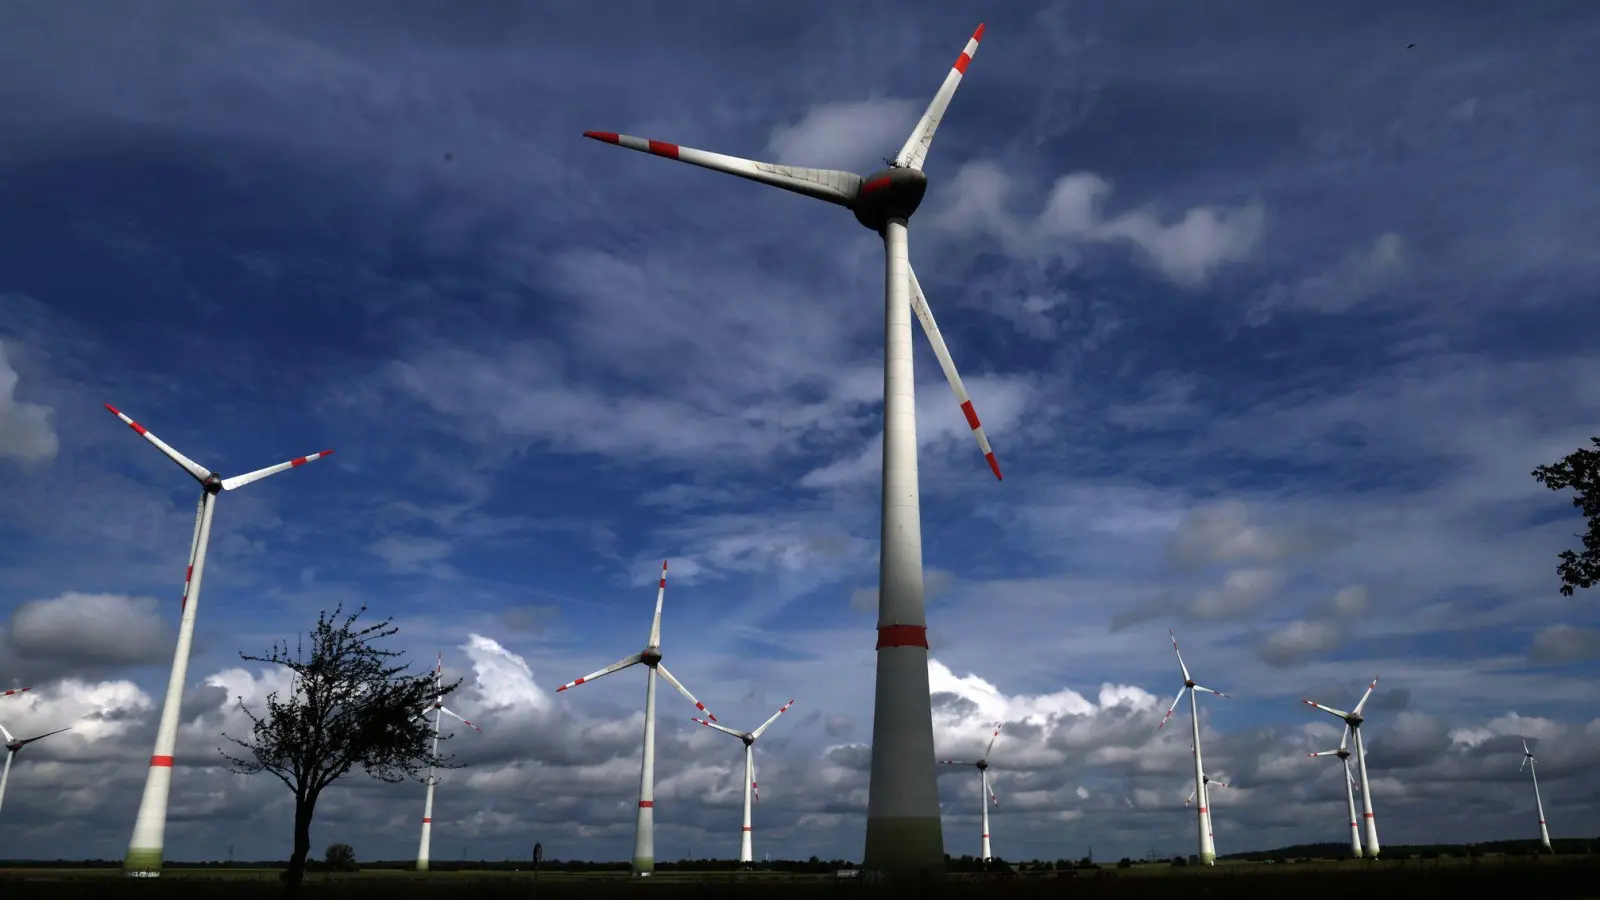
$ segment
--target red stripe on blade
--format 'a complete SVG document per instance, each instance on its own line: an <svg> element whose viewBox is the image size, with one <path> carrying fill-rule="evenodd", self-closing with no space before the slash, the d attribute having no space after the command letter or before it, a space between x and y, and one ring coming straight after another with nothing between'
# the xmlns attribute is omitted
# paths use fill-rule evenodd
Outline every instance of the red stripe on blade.
<svg viewBox="0 0 1600 900"><path fill-rule="evenodd" d="M994 474L995 474L998 480L1003 480L1003 478L994 453L990 452L985 455L985 458Z"/></svg>
<svg viewBox="0 0 1600 900"><path fill-rule="evenodd" d="M980 421L970 400L961 403L961 409L965 417L970 429L976 430L981 427Z"/></svg>
<svg viewBox="0 0 1600 900"><path fill-rule="evenodd" d="M976 29L971 39L977 42L981 42L985 29L985 24L981 23Z"/></svg>
<svg viewBox="0 0 1600 900"><path fill-rule="evenodd" d="M424 824L431 824L431 817L426 817L422 820Z"/></svg>
<svg viewBox="0 0 1600 900"><path fill-rule="evenodd" d="M926 627L910 625L891 625L878 628L878 639L875 650L893 647L920 647L925 649L929 647L926 636Z"/></svg>
<svg viewBox="0 0 1600 900"><path fill-rule="evenodd" d="M679 155L679 145L652 140L648 141L649 153L673 159L678 159Z"/></svg>
<svg viewBox="0 0 1600 900"><path fill-rule="evenodd" d="M584 137L613 144L620 144L619 135L616 133L596 131L585 131Z"/></svg>
<svg viewBox="0 0 1600 900"><path fill-rule="evenodd" d="M953 65L953 69L958 72L964 74L971 62L971 58L967 53L963 52L958 58Z"/></svg>
<svg viewBox="0 0 1600 900"><path fill-rule="evenodd" d="M152 756L150 763L152 767L163 767L170 768L174 765L173 756Z"/></svg>

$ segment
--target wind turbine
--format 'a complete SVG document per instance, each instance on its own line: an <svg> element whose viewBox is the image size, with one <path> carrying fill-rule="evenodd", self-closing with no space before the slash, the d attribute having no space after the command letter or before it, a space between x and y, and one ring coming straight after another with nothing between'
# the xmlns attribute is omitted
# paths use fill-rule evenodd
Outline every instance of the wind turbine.
<svg viewBox="0 0 1600 900"><path fill-rule="evenodd" d="M1343 720L1354 737L1357 768L1359 775L1359 790L1362 795L1363 809L1363 819L1365 823L1365 857L1376 859L1381 850L1377 835L1373 806L1364 754L1364 745L1360 732L1360 726L1364 720L1361 714L1379 679L1375 676L1368 688L1352 711L1344 712L1304 698L1304 703Z"/></svg>
<svg viewBox="0 0 1600 900"><path fill-rule="evenodd" d="M980 773L980 804L982 812L981 860L986 862L992 859L990 834L989 807L991 801L998 808L998 800L993 791L987 775L988 764L987 759L1000 733L1003 723L997 725L990 742L983 755L975 761L940 760L940 764L959 765L969 765L977 768Z"/></svg>
<svg viewBox="0 0 1600 900"><path fill-rule="evenodd" d="M124 864L125 873L134 877L159 877L162 862L164 834L181 703L216 499L220 492L233 490L267 477L330 455L331 449L226 479L187 458L110 404L106 408L199 482L201 487L183 595L177 643L147 779Z"/></svg>
<svg viewBox="0 0 1600 900"><path fill-rule="evenodd" d="M792 706L795 701L791 699L759 727L751 732L740 732L714 722L692 717L693 721L721 732L741 739L744 745L744 764L743 821L739 862L746 864L753 863L752 836L752 800L759 801L759 794L754 767L753 744L775 720Z"/></svg>
<svg viewBox="0 0 1600 900"><path fill-rule="evenodd" d="M1540 837L1541 843L1545 851L1553 853L1538 786L1536 770L1536 761L1524 738L1522 742L1524 749L1524 755L1519 771L1524 767L1528 768L1532 777L1539 817Z"/></svg>
<svg viewBox="0 0 1600 900"><path fill-rule="evenodd" d="M1363 854L1359 822L1357 818L1354 798L1355 780L1350 770L1349 761L1350 753L1346 746L1353 730L1347 725L1343 732L1337 749L1308 753L1309 757L1335 756L1340 759L1344 772L1352 855L1359 859Z"/></svg>
<svg viewBox="0 0 1600 900"><path fill-rule="evenodd" d="M1210 779L1208 775L1201 777L1208 793L1211 785L1214 785L1226 788L1230 787L1230 785L1219 780ZM1192 804L1198 794L1198 790L1191 789L1191 793L1186 799L1184 805L1186 808Z"/></svg>
<svg viewBox="0 0 1600 900"><path fill-rule="evenodd" d="M1197 691L1206 691L1220 697L1228 697L1225 693L1197 685L1190 675L1179 650L1174 631L1168 630L1183 676L1184 681L1157 730L1161 729L1172 716L1178 704L1187 692L1190 700L1192 724L1192 754L1194 761L1197 804L1198 856L1201 865L1211 866L1215 864L1215 851L1209 812L1209 802L1199 738L1199 722L1196 695Z"/></svg>
<svg viewBox="0 0 1600 900"><path fill-rule="evenodd" d="M3 806L5 791L13 758L24 746L70 729L68 728L60 729L36 736L24 739L19 739L14 736L2 726L0 726L0 736L4 736L6 755L3 771L0 771L0 806Z"/></svg>
<svg viewBox="0 0 1600 900"><path fill-rule="evenodd" d="M653 833L653 783L654 779L656 678L658 674L715 723L716 717L664 667L660 645L660 628L668 561L663 561L654 615L647 645L642 651L626 657L602 669L557 688L557 693L641 663L647 668L647 683L643 745L635 843L631 873L637 877L650 876L654 870Z"/></svg>
<svg viewBox="0 0 1600 900"><path fill-rule="evenodd" d="M416 871L428 871L430 855L432 815L436 781L434 768L430 766L426 792L425 807L416 866ZM435 700L421 714L424 718L429 711L435 714L434 728L433 755L437 758L439 746L442 716L448 714L482 734L482 729L442 705L442 696L436 696ZM436 691L440 685L442 677L442 653L439 653L436 666L435 677Z"/></svg>
<svg viewBox="0 0 1600 900"><path fill-rule="evenodd" d="M927 188L923 165L934 135L984 33L980 23L911 134L887 168L864 178L851 172L776 165L613 132L585 131L585 137L740 177L841 206L853 212L858 222L881 236L885 250L885 356L879 611L874 724L863 869L907 874L943 871L944 859L935 767L923 588L912 344L910 318L914 310L991 470L999 480L1001 471L910 265L907 227Z"/></svg>

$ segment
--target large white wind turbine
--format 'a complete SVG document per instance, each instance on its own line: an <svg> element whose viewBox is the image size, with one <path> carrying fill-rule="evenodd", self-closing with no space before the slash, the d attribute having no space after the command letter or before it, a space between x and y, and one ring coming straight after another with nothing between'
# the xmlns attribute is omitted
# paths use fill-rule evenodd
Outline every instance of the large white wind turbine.
<svg viewBox="0 0 1600 900"><path fill-rule="evenodd" d="M752 800L759 800L758 786L756 781L753 744L795 701L791 699L759 727L751 732L741 732L705 719L690 717L697 723L741 739L744 746L743 820L739 862L746 864L753 863L752 830Z"/></svg>
<svg viewBox="0 0 1600 900"><path fill-rule="evenodd" d="M1524 756L1519 771L1524 767L1528 768L1532 777L1539 819L1540 839L1545 852L1553 852L1539 790L1536 771L1536 761L1527 744L1526 740L1522 739L1524 750Z"/></svg>
<svg viewBox="0 0 1600 900"><path fill-rule="evenodd" d="M429 869L432 817L435 789L437 782L434 768L430 766L426 790L425 807L416 866L416 871L425 871ZM434 713L434 727L433 754L437 758L441 734L442 716L448 714L481 734L483 730L458 714L442 705L442 696L436 696L435 700L420 714L425 717L429 711ZM440 653L436 664L435 679L436 691L440 685L442 677L442 653Z"/></svg>
<svg viewBox="0 0 1600 900"><path fill-rule="evenodd" d="M1174 631L1168 630L1184 679L1183 684L1158 727L1158 732L1172 716L1176 707L1187 691L1190 701L1192 724L1192 753L1195 769L1195 792L1197 799L1198 858L1200 865L1215 865L1215 851L1210 820L1209 802L1199 737L1199 722L1196 695L1197 691L1206 691L1220 697L1228 697L1225 693L1198 685L1191 677L1179 650Z"/></svg>
<svg viewBox="0 0 1600 900"><path fill-rule="evenodd" d="M1354 792L1356 788L1355 779L1350 770L1349 758L1351 754L1347 748L1348 740L1353 730L1347 725L1343 732L1337 749L1308 753L1308 757L1319 757L1332 756L1340 759L1343 770L1347 800L1347 807L1352 855L1356 858L1361 858L1363 854L1360 828L1355 805Z"/></svg>
<svg viewBox="0 0 1600 900"><path fill-rule="evenodd" d="M654 779L656 678L658 674L715 723L716 717L664 667L660 645L660 630L668 561L663 561L654 615L647 645L642 651L626 657L602 669L557 688L557 693L640 663L647 667L647 683L643 745L635 843L632 865L632 875L641 877L654 874L653 835L653 785Z"/></svg>
<svg viewBox="0 0 1600 900"><path fill-rule="evenodd" d="M736 176L851 209L858 222L880 235L885 247L885 349L882 501L877 669L864 869L901 875L943 871L944 859L934 757L922 567L911 324L913 311L919 319L979 446L998 480L1000 469L910 265L907 223L922 201L928 181L922 169L931 141L984 33L979 25L917 125L889 167L864 178L851 172L775 165L612 132L586 131L585 137Z"/></svg>
<svg viewBox="0 0 1600 900"><path fill-rule="evenodd" d="M161 870L164 834L180 710L216 500L221 491L229 491L332 454L331 449L226 479L187 458L111 405L105 404L106 408L195 479L201 486L181 607L179 631L170 675L146 782L124 863L124 873L136 877L158 877Z"/></svg>
<svg viewBox="0 0 1600 900"><path fill-rule="evenodd" d="M980 758L974 761L940 760L940 764L957 765L969 765L975 767L980 773L980 804L982 812L981 860L986 862L992 859L990 832L989 807L991 803L997 807L998 800L992 789L987 773L988 765L987 759L1000 733L1003 722L995 728L990 743Z"/></svg>
<svg viewBox="0 0 1600 900"><path fill-rule="evenodd" d="M1379 679L1375 676L1368 688L1352 711L1344 712L1304 698L1304 703L1343 720L1354 738L1360 792L1362 796L1363 808L1365 854L1367 858L1378 858L1381 849L1377 835L1373 805L1364 753L1364 744L1359 729L1364 720L1361 714Z"/></svg>

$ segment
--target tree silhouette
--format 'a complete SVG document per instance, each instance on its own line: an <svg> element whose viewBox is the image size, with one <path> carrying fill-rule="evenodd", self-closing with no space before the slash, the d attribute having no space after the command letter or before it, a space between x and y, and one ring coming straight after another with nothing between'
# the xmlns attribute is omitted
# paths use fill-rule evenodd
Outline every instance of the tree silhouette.
<svg viewBox="0 0 1600 900"><path fill-rule="evenodd" d="M1574 489L1573 506L1579 508L1588 521L1588 532L1579 536L1584 547L1583 553L1570 550L1559 553L1561 563L1556 570L1562 581L1560 592L1567 596L1573 595L1575 588L1589 588L1600 582L1600 436L1591 439L1596 449L1578 449L1558 462L1536 468L1531 474L1537 481L1552 490Z"/></svg>
<svg viewBox="0 0 1600 900"><path fill-rule="evenodd" d="M350 872L358 870L354 850L349 844L341 842L331 843L325 850L324 862L330 871Z"/></svg>
<svg viewBox="0 0 1600 900"><path fill-rule="evenodd" d="M247 753L238 757L218 748L236 773L250 775L265 771L274 775L295 794L293 850L285 880L286 890L295 894L301 884L310 847L310 826L321 791L359 766L368 776L391 783L420 778L429 767L456 768L432 751L433 728L423 715L437 697L448 695L460 686L460 681L436 687L431 673L412 675L397 660L403 653L376 648L375 642L398 633L390 619L358 629L356 622L366 606L340 619L342 606L320 614L307 646L302 638L292 657L282 641L266 656L241 655L242 660L282 666L291 672L291 688L287 698L274 691L265 698L265 714L258 716L238 698L239 705L254 725L249 740L222 735Z"/></svg>

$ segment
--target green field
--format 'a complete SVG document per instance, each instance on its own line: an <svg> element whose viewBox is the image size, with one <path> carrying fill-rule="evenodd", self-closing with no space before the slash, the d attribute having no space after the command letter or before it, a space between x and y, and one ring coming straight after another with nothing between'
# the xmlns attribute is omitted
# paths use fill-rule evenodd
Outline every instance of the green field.
<svg viewBox="0 0 1600 900"><path fill-rule="evenodd" d="M391 900L456 897L490 900L510 897L591 900L637 895L655 897L757 897L761 900L803 900L868 895L965 898L1000 897L1183 898L1285 898L1307 900L1389 897L1419 900L1436 896L1492 895L1519 900L1554 898L1600 898L1600 856L1573 856L1461 858L1289 863L1231 862L1209 868L1152 864L1031 874L1020 877L952 876L941 885L883 890L834 876L777 872L663 872L648 880L631 881L625 873L542 873L491 871L418 873L396 870L309 874L303 897ZM281 896L278 869L170 869L160 879L126 880L117 869L0 868L0 896L8 900L100 898L186 898L248 900Z"/></svg>

